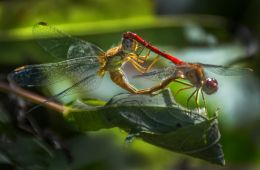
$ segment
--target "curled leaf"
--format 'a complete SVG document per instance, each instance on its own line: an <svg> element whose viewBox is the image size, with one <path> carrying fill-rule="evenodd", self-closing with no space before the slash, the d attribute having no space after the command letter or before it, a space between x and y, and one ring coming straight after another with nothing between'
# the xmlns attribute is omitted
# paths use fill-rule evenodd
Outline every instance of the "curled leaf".
<svg viewBox="0 0 260 170"><path fill-rule="evenodd" d="M216 164L223 165L225 164L224 156L221 145L219 144L220 136L217 119L213 119L209 120L193 125L181 128L175 131L169 133L161 134L154 134L152 135L148 133L141 133L140 135L142 139L150 143L176 152L185 154L211 162Z"/></svg>

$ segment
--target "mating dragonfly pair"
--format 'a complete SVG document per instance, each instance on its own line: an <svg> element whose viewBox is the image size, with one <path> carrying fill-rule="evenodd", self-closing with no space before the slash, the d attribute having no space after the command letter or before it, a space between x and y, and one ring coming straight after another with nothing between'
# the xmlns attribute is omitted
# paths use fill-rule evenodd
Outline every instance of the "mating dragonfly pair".
<svg viewBox="0 0 260 170"><path fill-rule="evenodd" d="M206 108L204 93L209 95L215 93L218 89L218 83L216 79L207 77L204 70L206 68L222 75L236 75L251 72L249 68L233 68L215 65L185 62L160 50L146 41L136 34L131 32L127 32L123 34L122 42L117 46L110 49L105 52L97 46L88 42L74 38L67 34L43 22L33 26L33 33L40 45L48 52L52 55L66 60L60 62L54 63L31 65L23 66L16 69L10 74L10 78L19 85L24 86L37 86L50 85L58 82L66 78L75 81L73 85L54 96L58 98L70 93L74 88L82 88L86 90L90 90L96 87L106 72L108 72L112 81L122 88L133 94L149 94L162 89L172 82L177 82L186 86L178 90L176 94L184 90L196 88L187 100L187 106L193 96L198 107L199 94L201 94L204 106ZM161 83L150 88L138 89L130 83L122 68L128 62L132 64L137 71L141 73L135 77L151 77L160 79ZM162 69L150 72L154 65L161 57L170 60L173 64ZM157 54L148 65L146 64L151 56L151 52Z"/></svg>

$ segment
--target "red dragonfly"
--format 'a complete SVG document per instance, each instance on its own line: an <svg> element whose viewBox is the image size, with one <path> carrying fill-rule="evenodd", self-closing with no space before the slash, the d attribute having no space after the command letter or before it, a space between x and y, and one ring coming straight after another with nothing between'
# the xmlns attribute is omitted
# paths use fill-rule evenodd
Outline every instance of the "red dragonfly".
<svg viewBox="0 0 260 170"><path fill-rule="evenodd" d="M205 99L204 94L205 93L209 95L215 93L218 89L218 81L214 78L208 78L205 73L204 68L215 73L227 76L234 75L241 75L250 73L253 70L249 68L235 68L217 65L198 63L191 63L183 61L177 57L173 56L161 51L157 48L146 41L136 34L131 32L126 32L123 36L128 39L133 39L135 40L147 48L151 50L155 53L165 58L170 60L175 65L173 66L167 67L159 70L145 73L144 74L135 76L136 77L152 77L156 79L162 80L162 82L146 91L143 93L151 93L159 90L166 87L172 81L180 83L187 87L178 90L175 95L184 90L190 89L194 87L196 88L192 93L187 100L187 108L191 98L195 95L195 100L197 108L199 107L198 98L199 100L199 93L201 93L202 98L204 106L206 108L206 103ZM188 80L188 82L179 81L182 80Z"/></svg>

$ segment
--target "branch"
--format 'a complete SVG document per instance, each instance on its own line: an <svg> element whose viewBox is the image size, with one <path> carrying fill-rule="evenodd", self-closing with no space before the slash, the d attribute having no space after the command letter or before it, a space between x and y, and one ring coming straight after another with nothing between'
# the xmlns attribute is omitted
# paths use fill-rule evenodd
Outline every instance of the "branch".
<svg viewBox="0 0 260 170"><path fill-rule="evenodd" d="M32 102L36 104L42 105L48 108L58 112L63 113L67 112L67 108L64 106L58 103L51 101L47 101L49 100L41 96L24 89L21 88L17 86L13 86L13 87L8 84L4 82L0 82L0 91L8 93L8 92L13 93Z"/></svg>

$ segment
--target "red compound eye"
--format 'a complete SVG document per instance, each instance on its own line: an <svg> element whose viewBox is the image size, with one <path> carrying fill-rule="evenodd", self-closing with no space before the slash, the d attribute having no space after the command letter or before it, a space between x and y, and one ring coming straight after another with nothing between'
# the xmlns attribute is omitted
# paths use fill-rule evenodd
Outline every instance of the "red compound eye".
<svg viewBox="0 0 260 170"><path fill-rule="evenodd" d="M216 79L212 78L207 78L204 84L203 85L202 90L207 94L211 94L215 93L218 89L218 83Z"/></svg>

